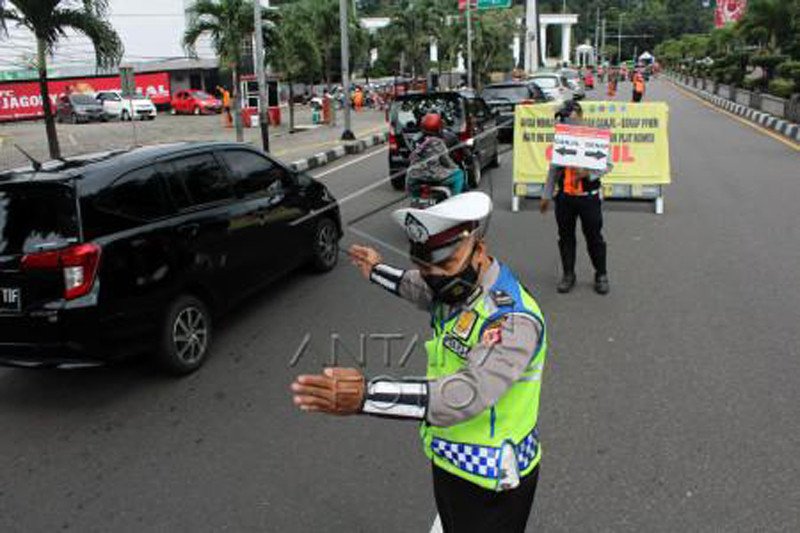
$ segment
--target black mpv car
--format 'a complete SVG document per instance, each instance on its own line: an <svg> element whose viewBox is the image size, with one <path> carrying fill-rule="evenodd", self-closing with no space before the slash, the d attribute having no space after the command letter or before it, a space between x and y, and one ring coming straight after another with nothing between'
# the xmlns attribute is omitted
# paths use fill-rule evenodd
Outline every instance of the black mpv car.
<svg viewBox="0 0 800 533"><path fill-rule="evenodd" d="M177 143L96 154L0 173L0 364L22 367L90 367L125 356L151 352L165 370L180 374L192 372L206 360L212 338L214 318L248 294L287 271L308 263L321 272L332 269L337 263L341 225L338 205L324 185L303 174L297 173L247 145L230 143Z"/></svg>

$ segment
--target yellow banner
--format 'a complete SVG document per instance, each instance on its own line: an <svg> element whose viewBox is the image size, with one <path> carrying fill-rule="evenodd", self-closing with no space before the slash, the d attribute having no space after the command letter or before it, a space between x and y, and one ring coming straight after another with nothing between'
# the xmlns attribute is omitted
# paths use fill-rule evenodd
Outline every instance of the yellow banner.
<svg viewBox="0 0 800 533"><path fill-rule="evenodd" d="M614 167L611 173L602 178L605 184L661 185L671 183L668 131L668 108L665 102L639 103L586 101L582 103L585 123L589 126L611 129L611 157ZM548 170L554 133L554 117L557 107L551 104L517 105L515 116L513 164L513 179L515 183L545 183Z"/></svg>

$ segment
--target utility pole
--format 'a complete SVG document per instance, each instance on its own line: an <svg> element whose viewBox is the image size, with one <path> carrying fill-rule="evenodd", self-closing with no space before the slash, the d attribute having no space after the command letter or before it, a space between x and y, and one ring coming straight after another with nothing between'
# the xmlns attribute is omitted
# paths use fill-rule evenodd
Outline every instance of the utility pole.
<svg viewBox="0 0 800 533"><path fill-rule="evenodd" d="M473 67L472 44L472 27L471 18L472 4L473 0L466 0L466 13L467 35L467 87L472 88L473 86L472 81L473 73L472 69Z"/></svg>
<svg viewBox="0 0 800 533"><path fill-rule="evenodd" d="M602 26L601 30L602 34L600 54L601 58L601 64L605 64L605 49L606 45L607 27L607 21L604 17L602 20Z"/></svg>
<svg viewBox="0 0 800 533"><path fill-rule="evenodd" d="M351 129L351 113L349 67L349 36L348 32L349 26L347 11L348 0L340 0L340 22L341 44L341 64L342 80L344 96L344 128L341 139L344 140L354 140L355 137Z"/></svg>
<svg viewBox="0 0 800 533"><path fill-rule="evenodd" d="M537 0L527 0L526 4L525 27L525 69L528 74L537 71L539 66L539 32L538 15Z"/></svg>
<svg viewBox="0 0 800 533"><path fill-rule="evenodd" d="M621 56L622 34L622 15L620 12L618 23L618 45L617 64L620 65L621 63Z"/></svg>
<svg viewBox="0 0 800 533"><path fill-rule="evenodd" d="M259 99L259 124L262 142L262 147L265 152L270 152L269 142L268 105L266 76L265 71L265 59L263 45L263 36L261 10L262 8L260 0L253 1L254 9L255 51L256 60L255 65L258 83Z"/></svg>
<svg viewBox="0 0 800 533"><path fill-rule="evenodd" d="M599 48L600 14L600 10L598 5L596 12L595 36L594 43L594 61L596 67L599 62Z"/></svg>

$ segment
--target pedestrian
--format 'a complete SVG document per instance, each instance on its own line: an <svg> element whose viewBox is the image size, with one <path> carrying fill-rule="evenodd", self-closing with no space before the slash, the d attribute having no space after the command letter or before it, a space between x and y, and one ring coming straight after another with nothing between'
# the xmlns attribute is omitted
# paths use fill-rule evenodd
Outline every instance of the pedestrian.
<svg viewBox="0 0 800 533"><path fill-rule="evenodd" d="M353 99L354 107L356 112L360 112L362 110L364 103L364 94L361 88L357 87L354 92Z"/></svg>
<svg viewBox="0 0 800 533"><path fill-rule="evenodd" d="M231 111L231 100L229 91L223 86L217 86L217 90L221 96L222 102L223 115L224 125L227 128L231 128L233 125L233 119Z"/></svg>
<svg viewBox="0 0 800 533"><path fill-rule="evenodd" d="M641 71L637 71L634 75L633 82L633 90L632 101L636 103L641 102L644 96L645 88L645 82L644 77Z"/></svg>
<svg viewBox="0 0 800 533"><path fill-rule="evenodd" d="M607 95L612 98L615 97L617 88L617 82L618 74L616 69L610 69L608 74Z"/></svg>
<svg viewBox="0 0 800 533"><path fill-rule="evenodd" d="M433 339L426 343L428 362L426 379L376 378L367 382L359 369L329 368L322 375L300 375L292 385L295 404L306 411L345 415L361 413L396 418L420 420L423 448L432 465L433 491L439 515L434 523L450 533L523 533L530 513L538 480L541 451L537 426L540 387L547 346L544 318L535 300L507 266L490 255L484 236L493 202L482 192L468 192L426 209L405 208L394 212L393 217L404 228L410 243L410 256L416 267L406 270L385 264L380 254L370 247L355 245L350 249L351 258L363 275L377 285L431 313Z"/></svg>
<svg viewBox="0 0 800 533"><path fill-rule="evenodd" d="M569 293L576 283L575 265L576 261L576 221L580 218L582 231L586 240L588 253L595 271L594 289L599 294L607 294L610 289L606 261L606 243L602 234L602 224L601 177L609 171L595 171L551 164L540 206L542 214L547 212L551 200L555 198L555 215L558 228L559 246L563 276L557 286L558 293ZM571 124L582 124L583 112L579 103L573 101L566 104L557 112L556 119L561 122Z"/></svg>

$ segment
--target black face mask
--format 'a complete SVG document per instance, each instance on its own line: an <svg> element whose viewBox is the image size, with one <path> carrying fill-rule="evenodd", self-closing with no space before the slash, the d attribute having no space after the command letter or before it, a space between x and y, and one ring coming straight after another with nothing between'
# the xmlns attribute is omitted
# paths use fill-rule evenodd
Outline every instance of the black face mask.
<svg viewBox="0 0 800 533"><path fill-rule="evenodd" d="M474 292L478 280L479 274L472 264L472 260L474 253L474 249L465 268L460 272L454 275L422 275L423 279L431 289L435 300L450 306L454 306L464 302Z"/></svg>

